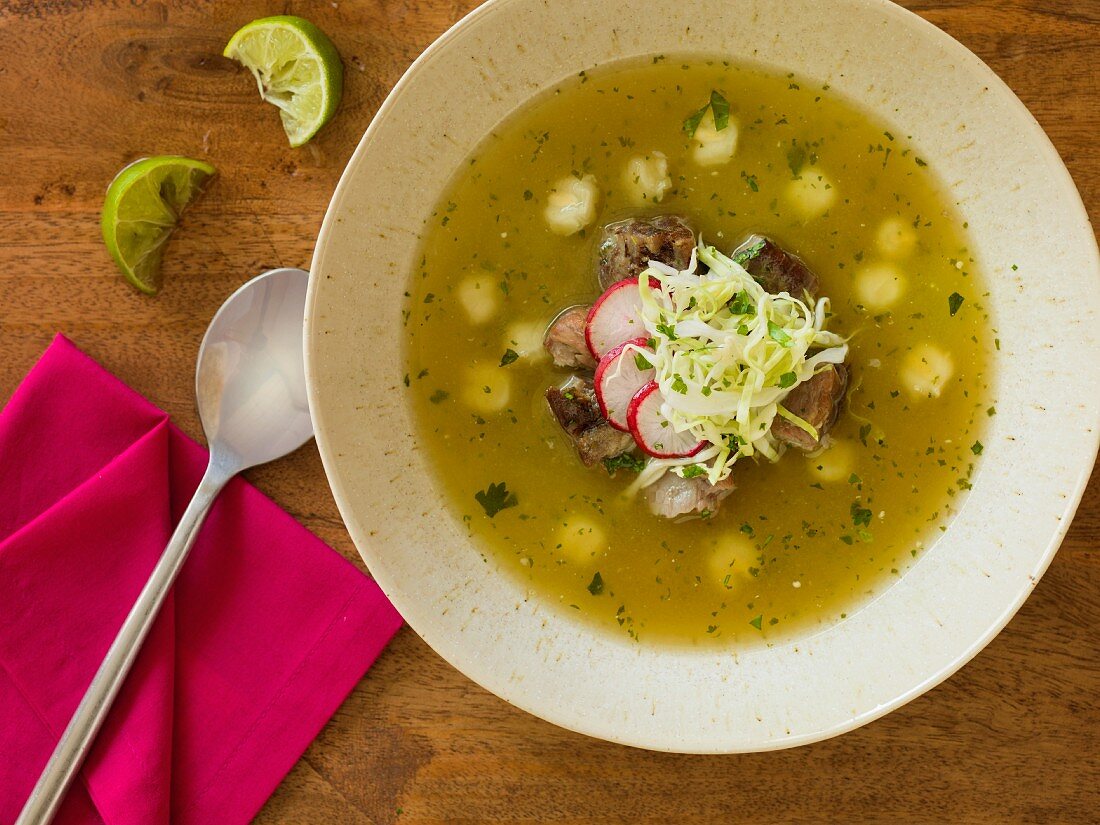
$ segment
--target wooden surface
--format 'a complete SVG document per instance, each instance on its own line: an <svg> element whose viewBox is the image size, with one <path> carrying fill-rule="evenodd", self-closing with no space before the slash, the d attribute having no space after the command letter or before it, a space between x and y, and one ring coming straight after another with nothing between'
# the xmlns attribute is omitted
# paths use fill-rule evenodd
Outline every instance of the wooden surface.
<svg viewBox="0 0 1100 825"><path fill-rule="evenodd" d="M0 0L0 398L6 398L56 332L62 331L196 435L199 429L192 398L194 357L206 322L235 286L267 267L308 265L315 236L337 177L376 108L411 60L470 7L473 0L340 0L336 2L99 2L95 0ZM987 649L948 682L877 722L837 739L792 751L736 757L696 757L648 753L588 740L530 717L481 690L444 663L411 631L403 630L298 763L259 816L259 823L365 823L466 821L771 822L941 821L962 822L1097 822L1100 799L1100 484L1094 477L1066 542L1035 592L1010 625ZM1093 216L1100 214L1100 0L908 0L905 4L953 35L984 58L1025 101L1060 150ZM222 173L174 239L165 264L166 289L154 299L139 295L116 278L99 238L98 217L104 188L119 167L142 154L179 153L212 160ZM331 34L346 61L346 91L338 118L302 151L287 148L273 111L259 102L252 81L218 54L232 31L251 18L285 12L307 16ZM256 484L347 557L358 561L329 492L313 446L251 475Z"/></svg>

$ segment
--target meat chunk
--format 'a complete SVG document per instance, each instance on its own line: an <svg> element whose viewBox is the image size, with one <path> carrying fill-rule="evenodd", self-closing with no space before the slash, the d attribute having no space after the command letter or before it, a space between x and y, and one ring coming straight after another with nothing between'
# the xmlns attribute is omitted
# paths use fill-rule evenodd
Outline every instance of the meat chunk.
<svg viewBox="0 0 1100 825"><path fill-rule="evenodd" d="M656 515L671 518L687 515L713 514L717 511L721 503L736 487L730 476L713 486L706 477L683 478L670 471L644 490L651 511Z"/></svg>
<svg viewBox="0 0 1100 825"><path fill-rule="evenodd" d="M599 249L599 281L602 288L606 289L618 281L637 276L647 268L650 260L656 260L679 269L687 268L696 245L693 231L684 218L672 215L664 215L646 219L625 221L608 225L604 229Z"/></svg>
<svg viewBox="0 0 1100 825"><path fill-rule="evenodd" d="M822 370L790 392L781 403L785 408L814 427L818 433L817 439L791 422L777 416L772 423L772 433L783 442L809 452L820 446L820 442L835 422L840 410L848 382L848 368L842 364Z"/></svg>
<svg viewBox="0 0 1100 825"><path fill-rule="evenodd" d="M750 236L735 250L732 256L737 263L741 264L766 291L773 294L785 292L795 298L802 299L807 295L811 298L817 294L818 279L814 272L798 257L787 252L768 238L755 234Z"/></svg>
<svg viewBox="0 0 1100 825"><path fill-rule="evenodd" d="M552 386L545 393L554 417L573 441L582 462L587 466L591 466L604 459L621 455L633 447L635 443L631 435L615 429L601 415L591 379L584 379L574 376L562 387Z"/></svg>
<svg viewBox="0 0 1100 825"><path fill-rule="evenodd" d="M585 331L586 320L590 307L586 306L573 306L560 313L549 326L543 340L543 345L551 356L555 365L570 368L594 369L597 363L586 346Z"/></svg>

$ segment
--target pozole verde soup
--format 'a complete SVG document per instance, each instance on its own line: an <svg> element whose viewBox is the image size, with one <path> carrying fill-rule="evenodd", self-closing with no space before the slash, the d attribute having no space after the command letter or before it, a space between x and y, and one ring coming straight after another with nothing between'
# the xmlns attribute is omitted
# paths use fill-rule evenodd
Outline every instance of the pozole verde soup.
<svg viewBox="0 0 1100 825"><path fill-rule="evenodd" d="M454 508L486 558L495 557L537 600L641 643L738 644L773 640L842 618L902 574L947 525L974 477L983 425L995 412L988 391L989 348L995 344L981 277L967 247L964 227L927 165L895 129L870 117L822 85L725 61L657 57L581 73L534 100L495 129L458 172L425 228L421 258L411 279L406 317L408 383L423 444ZM611 368L594 385L592 348ZM589 310L610 285L607 313ZM652 397L639 403L639 391L653 378Z"/></svg>

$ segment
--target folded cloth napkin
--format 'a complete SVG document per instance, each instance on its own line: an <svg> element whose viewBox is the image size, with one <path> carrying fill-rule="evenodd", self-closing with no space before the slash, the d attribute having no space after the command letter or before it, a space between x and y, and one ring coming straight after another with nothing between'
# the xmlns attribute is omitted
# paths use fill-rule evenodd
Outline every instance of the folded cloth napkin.
<svg viewBox="0 0 1100 825"><path fill-rule="evenodd" d="M55 822L64 824L244 823L250 820L400 626L400 618L375 584L251 486L238 479L228 486L216 504ZM205 467L207 452L173 426L167 417L59 336L0 413L0 824L14 821L114 636L168 540Z"/></svg>

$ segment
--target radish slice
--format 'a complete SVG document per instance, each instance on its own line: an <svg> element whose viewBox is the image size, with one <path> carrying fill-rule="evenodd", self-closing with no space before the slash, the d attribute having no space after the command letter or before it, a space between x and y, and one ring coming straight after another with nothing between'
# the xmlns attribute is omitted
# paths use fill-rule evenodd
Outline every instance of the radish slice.
<svg viewBox="0 0 1100 825"><path fill-rule="evenodd" d="M647 347L647 338L639 337L620 344L603 356L596 368L594 380L596 397L602 414L614 428L626 432L630 430L627 418L627 411L631 400L639 389L654 379L655 370L652 366L640 367L637 359L647 357L628 347L635 346L651 354Z"/></svg>
<svg viewBox="0 0 1100 825"><path fill-rule="evenodd" d="M585 340L591 353L598 360L619 345L645 333L637 277L616 282L596 300L586 319Z"/></svg>
<svg viewBox="0 0 1100 825"><path fill-rule="evenodd" d="M663 397L656 381L650 381L634 395L628 407L627 416L630 430L640 448L649 455L656 458L683 458L695 455L704 448L706 442L698 440L688 431L677 433L669 422L661 412Z"/></svg>

